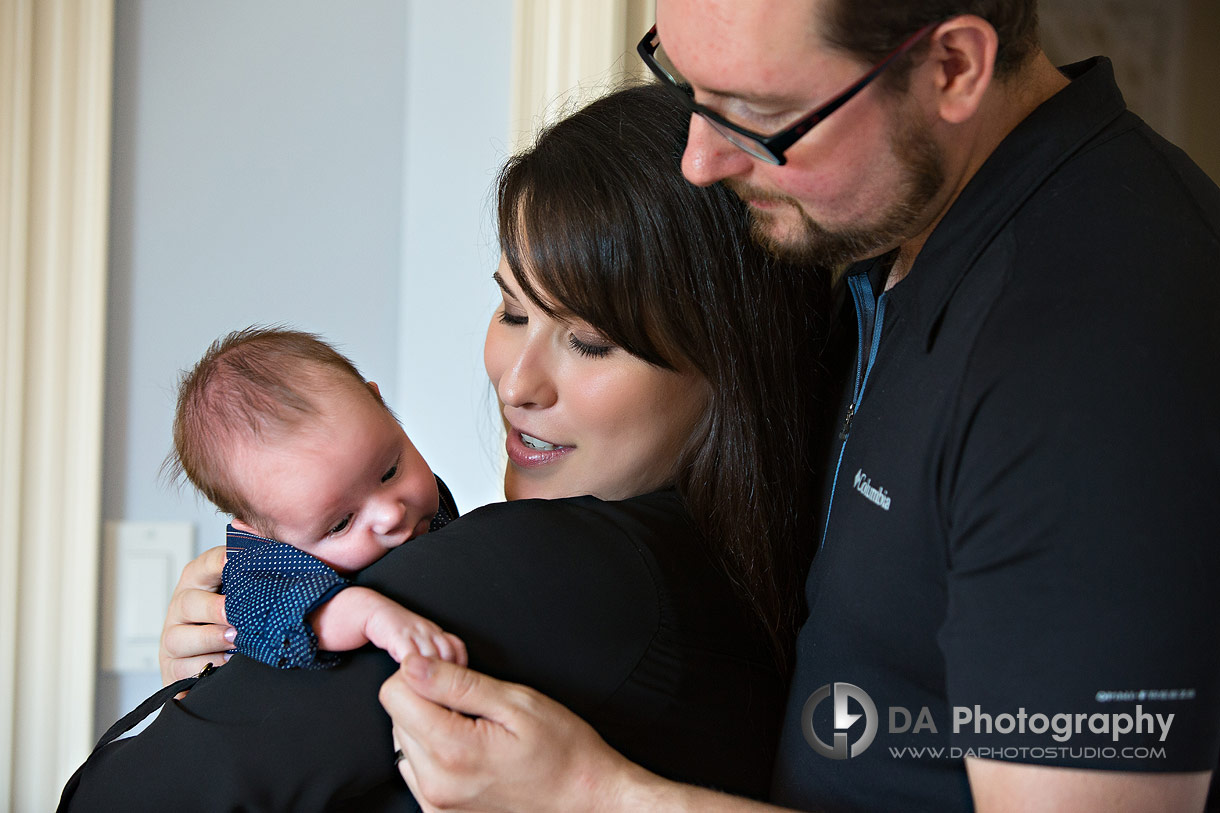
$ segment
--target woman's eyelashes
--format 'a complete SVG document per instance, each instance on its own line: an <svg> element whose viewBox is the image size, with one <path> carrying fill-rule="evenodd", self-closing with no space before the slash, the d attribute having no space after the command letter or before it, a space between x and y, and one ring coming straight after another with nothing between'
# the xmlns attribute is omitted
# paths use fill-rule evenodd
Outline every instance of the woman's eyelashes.
<svg viewBox="0 0 1220 813"><path fill-rule="evenodd" d="M593 358L605 357L616 348L614 344L594 335L582 338L571 332L568 337L568 343L571 349L584 357ZM502 324L510 326L522 326L529 323L529 318L524 314L511 312L507 301L497 316L498 321Z"/></svg>
<svg viewBox="0 0 1220 813"><path fill-rule="evenodd" d="M525 315L510 313L507 307L504 307L497 318L503 324L513 326L520 326L528 323L528 319Z"/></svg>
<svg viewBox="0 0 1220 813"><path fill-rule="evenodd" d="M615 347L613 344L592 342L583 340L579 338L574 334L569 334L569 344L572 349L583 356L593 358L599 358L607 356Z"/></svg>

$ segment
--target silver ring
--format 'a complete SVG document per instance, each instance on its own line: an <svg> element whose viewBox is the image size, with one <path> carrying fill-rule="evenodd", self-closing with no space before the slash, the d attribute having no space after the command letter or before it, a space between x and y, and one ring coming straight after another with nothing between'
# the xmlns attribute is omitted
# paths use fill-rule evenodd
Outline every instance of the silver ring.
<svg viewBox="0 0 1220 813"><path fill-rule="evenodd" d="M405 755L402 749L397 749L394 753L394 759L393 764L396 766L405 759Z"/></svg>

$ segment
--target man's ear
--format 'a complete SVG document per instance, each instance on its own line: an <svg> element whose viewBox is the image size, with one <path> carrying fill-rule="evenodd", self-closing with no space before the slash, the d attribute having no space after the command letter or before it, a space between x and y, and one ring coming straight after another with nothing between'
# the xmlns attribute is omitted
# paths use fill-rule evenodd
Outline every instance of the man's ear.
<svg viewBox="0 0 1220 813"><path fill-rule="evenodd" d="M961 15L942 23L931 35L928 63L935 71L935 77L939 117L946 122L956 124L964 122L977 113L991 84L998 45L998 35L990 23L976 15Z"/></svg>
<svg viewBox="0 0 1220 813"><path fill-rule="evenodd" d="M247 523L238 518L234 517L230 524L237 530L256 535L257 536L262 536L262 534Z"/></svg>

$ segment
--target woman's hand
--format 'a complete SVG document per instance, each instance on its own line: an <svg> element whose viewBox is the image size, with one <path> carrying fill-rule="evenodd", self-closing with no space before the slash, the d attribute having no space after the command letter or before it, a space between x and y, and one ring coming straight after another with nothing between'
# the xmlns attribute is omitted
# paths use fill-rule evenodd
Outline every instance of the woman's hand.
<svg viewBox="0 0 1220 813"><path fill-rule="evenodd" d="M525 686L502 682L462 667L418 657L408 657L401 668L383 684L379 699L393 719L394 739L405 755L398 767L424 810L503 811L553 811L631 809L624 796L628 778L652 777L611 749L589 725L558 703Z"/></svg>
<svg viewBox="0 0 1220 813"><path fill-rule="evenodd" d="M227 653L236 637L236 630L227 623L224 607L224 596L219 593L222 573L226 558L226 547L219 546L210 549L189 563L184 569L171 599L160 642L159 661L163 685L197 674L210 662L219 667L228 659Z"/></svg>

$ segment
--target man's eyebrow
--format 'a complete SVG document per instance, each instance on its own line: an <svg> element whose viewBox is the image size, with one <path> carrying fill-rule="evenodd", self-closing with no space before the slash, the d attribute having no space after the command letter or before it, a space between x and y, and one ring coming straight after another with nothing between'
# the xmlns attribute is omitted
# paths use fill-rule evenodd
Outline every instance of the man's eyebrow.
<svg viewBox="0 0 1220 813"><path fill-rule="evenodd" d="M803 104L803 100L798 99L790 94L718 90L703 88L699 88L696 95L706 97L701 103L733 101L749 104L777 106L787 106Z"/></svg>

